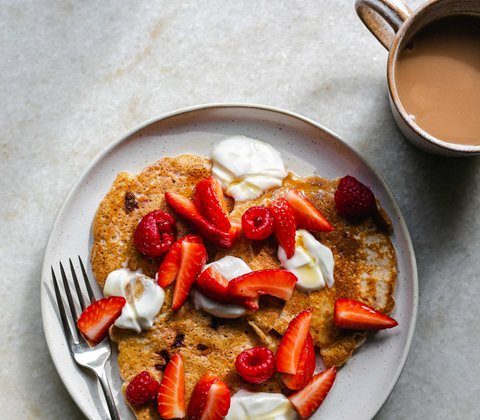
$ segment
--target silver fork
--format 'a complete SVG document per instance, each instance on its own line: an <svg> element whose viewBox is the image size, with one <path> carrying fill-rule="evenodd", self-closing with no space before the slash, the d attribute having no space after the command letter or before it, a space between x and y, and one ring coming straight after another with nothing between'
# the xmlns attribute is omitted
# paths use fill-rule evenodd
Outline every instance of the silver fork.
<svg viewBox="0 0 480 420"><path fill-rule="evenodd" d="M93 347L84 339L77 326L77 322L78 318L76 305L74 303L71 290L62 264L60 261L60 270L68 303L66 306L61 296L58 282L53 267L51 268L54 288L58 307L67 343L73 358L77 364L88 368L94 372L99 380L104 393L110 415L112 420L120 420L110 387L107 378L105 370L105 364L111 354L111 350L108 336L100 343ZM88 306L96 300L93 292L81 258L78 256L86 290L89 297L87 299L80 287L71 259L69 259L70 265L70 269L76 293L76 301L81 305L81 313ZM66 307L70 307L72 323L67 316L68 308Z"/></svg>

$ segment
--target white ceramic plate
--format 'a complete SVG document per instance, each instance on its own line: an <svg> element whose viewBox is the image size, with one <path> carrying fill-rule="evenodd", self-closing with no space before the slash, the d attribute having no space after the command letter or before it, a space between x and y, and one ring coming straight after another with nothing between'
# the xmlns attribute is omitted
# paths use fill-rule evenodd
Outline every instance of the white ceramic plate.
<svg viewBox="0 0 480 420"><path fill-rule="evenodd" d="M396 306L392 316L400 323L398 328L379 332L357 351L340 371L330 395L312 418L371 420L379 410L391 392L403 368L410 346L416 319L418 296L417 272L414 253L407 227L392 193L379 173L367 162L333 133L314 122L298 115L275 108L238 104L222 104L195 107L165 115L142 124L105 148L93 161L70 192L54 223L46 250L43 268L41 290L44 331L53 361L69 393L88 419L97 420L108 418L101 390L90 372L80 368L71 360L52 295L51 265L57 268L59 260L67 264L70 257L78 269L77 256L81 256L91 277L90 250L93 243L91 225L100 201L109 190L117 174L122 171L138 173L146 166L163 157L189 153L208 157L214 143L231 135L241 134L267 142L280 151L287 166L300 175L317 174L331 179L349 174L370 185L391 219L395 233L391 236L398 258L398 278L395 292ZM123 398L117 363L117 352L114 348L108 371L121 418L127 420L135 418Z"/></svg>

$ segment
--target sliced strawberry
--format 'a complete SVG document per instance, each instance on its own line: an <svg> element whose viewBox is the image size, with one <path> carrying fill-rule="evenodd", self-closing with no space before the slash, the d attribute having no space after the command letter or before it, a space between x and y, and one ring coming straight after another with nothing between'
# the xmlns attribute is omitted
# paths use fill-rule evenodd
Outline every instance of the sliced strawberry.
<svg viewBox="0 0 480 420"><path fill-rule="evenodd" d="M165 197L167 202L179 215L183 217L186 221L202 238L211 242L215 245L220 247L229 248L233 246L241 230L241 225L237 222L234 223L233 219L230 219L232 226L228 233L217 228L204 217L195 206L193 202L185 197L175 193L170 192L166 192Z"/></svg>
<svg viewBox="0 0 480 420"><path fill-rule="evenodd" d="M281 379L288 388L294 390L303 389L313 376L316 364L313 340L309 332L303 348L300 357L297 369L295 374L281 373Z"/></svg>
<svg viewBox="0 0 480 420"><path fill-rule="evenodd" d="M229 298L231 302L232 303L243 306L250 310L254 311L259 309L259 297L252 297L254 298L232 295L229 291Z"/></svg>
<svg viewBox="0 0 480 420"><path fill-rule="evenodd" d="M230 391L228 387L224 382L219 380L213 384L210 388L202 415L200 420L222 420L226 416L228 412L230 407L231 399Z"/></svg>
<svg viewBox="0 0 480 420"><path fill-rule="evenodd" d="M228 280L224 277L212 266L210 266L203 271L196 280L196 286L200 292L214 300L223 303L231 303L228 292Z"/></svg>
<svg viewBox="0 0 480 420"><path fill-rule="evenodd" d="M213 176L209 176L195 185L193 202L201 214L211 223L220 230L227 232L231 229L231 224L228 215L226 204L224 198L223 189L217 180Z"/></svg>
<svg viewBox="0 0 480 420"><path fill-rule="evenodd" d="M173 282L176 278L180 267L182 243L185 242L201 244L203 245L203 241L201 237L197 235L188 235L176 241L165 256L158 270L157 275L157 281L158 285L162 287L166 287Z"/></svg>
<svg viewBox="0 0 480 420"><path fill-rule="evenodd" d="M379 330L391 328L397 326L398 322L386 315L378 311L363 303L349 299L343 298L337 300L335 303L334 318L335 325L339 328L363 330Z"/></svg>
<svg viewBox="0 0 480 420"><path fill-rule="evenodd" d="M293 187L288 193L285 198L292 208L293 209L298 229L304 229L317 232L324 232L333 231L334 229L324 216L320 212L304 195L300 193Z"/></svg>
<svg viewBox="0 0 480 420"><path fill-rule="evenodd" d="M232 296L228 289L229 281L224 277L211 265L200 274L196 281L196 285L199 291L212 299L222 303L236 304L244 306L248 309L252 310L256 310L259 308L258 301L259 301L258 297L254 298L249 298L238 296Z"/></svg>
<svg viewBox="0 0 480 420"><path fill-rule="evenodd" d="M279 347L276 354L276 365L277 371L292 374L296 374L301 354L306 340L309 333L309 329L313 314L313 308L300 312L290 323L284 335L281 340Z"/></svg>
<svg viewBox="0 0 480 420"><path fill-rule="evenodd" d="M202 244L183 242L181 252L181 259L180 266L176 281L172 305L172 310L179 310L187 298L193 284L205 265L207 260L207 253L205 248Z"/></svg>
<svg viewBox="0 0 480 420"><path fill-rule="evenodd" d="M80 316L77 322L77 326L83 334L91 340L98 342L102 341L106 336L111 325L119 318L126 303L125 297L115 296L111 296L95 302L86 308Z"/></svg>
<svg viewBox="0 0 480 420"><path fill-rule="evenodd" d="M188 408L188 415L191 420L222 420L226 415L230 407L230 392L228 386L222 381L214 375L209 372L207 372L199 381L194 388Z"/></svg>
<svg viewBox="0 0 480 420"><path fill-rule="evenodd" d="M322 403L328 394L336 378L336 368L334 366L329 369L319 374L315 375L303 389L291 393L287 397L301 417L305 418L311 415Z"/></svg>
<svg viewBox="0 0 480 420"><path fill-rule="evenodd" d="M285 198L278 198L267 205L274 218L274 231L278 241L285 251L288 259L292 258L295 252L296 240L295 236L297 227L294 211Z"/></svg>
<svg viewBox="0 0 480 420"><path fill-rule="evenodd" d="M162 418L166 419L181 418L185 417L185 380L183 360L181 354L177 352L171 359L166 368L159 388L157 401L158 405L158 410Z"/></svg>
<svg viewBox="0 0 480 420"><path fill-rule="evenodd" d="M288 271L280 269L267 269L248 273L231 280L228 287L230 295L235 296L254 298L266 294L287 300L291 297L297 281L297 277L292 273Z"/></svg>

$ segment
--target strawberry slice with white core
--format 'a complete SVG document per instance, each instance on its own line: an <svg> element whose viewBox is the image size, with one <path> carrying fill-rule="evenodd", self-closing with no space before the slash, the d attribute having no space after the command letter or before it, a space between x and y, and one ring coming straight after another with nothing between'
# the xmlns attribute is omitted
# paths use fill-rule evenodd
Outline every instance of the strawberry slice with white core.
<svg viewBox="0 0 480 420"><path fill-rule="evenodd" d="M278 241L285 251L288 259L292 258L295 252L296 242L296 235L297 225L294 212L292 208L285 198L281 197L271 202L267 206L274 219L274 231Z"/></svg>
<svg viewBox="0 0 480 420"><path fill-rule="evenodd" d="M291 393L287 397L301 417L305 418L309 416L318 409L328 394L336 378L336 368L334 366L329 369L319 374L315 375L303 389Z"/></svg>
<svg viewBox="0 0 480 420"><path fill-rule="evenodd" d="M343 298L335 301L334 320L335 324L338 328L364 330L379 330L392 328L398 325L397 321L363 303L354 300Z"/></svg>
<svg viewBox="0 0 480 420"><path fill-rule="evenodd" d="M202 415L200 420L220 420L224 418L227 414L230 407L231 397L229 389L227 385L223 382L219 380L213 384L210 388Z"/></svg>
<svg viewBox="0 0 480 420"><path fill-rule="evenodd" d="M285 198L292 208L294 212L295 218L297 225L297 229L304 229L317 232L324 232L333 231L334 229L324 216L321 213L304 195L300 193L294 188L292 188L285 197Z"/></svg>
<svg viewBox="0 0 480 420"><path fill-rule="evenodd" d="M165 256L161 263L157 273L157 282L160 287L166 287L175 281L180 267L181 257L182 243L185 242L201 244L203 245L203 241L201 237L197 235L188 235L176 241L168 252Z"/></svg>
<svg viewBox="0 0 480 420"><path fill-rule="evenodd" d="M95 302L86 308L80 316L77 322L77 326L84 335L91 340L98 343L104 339L107 334L110 327L120 316L125 305L126 301L124 297L116 296L111 296Z"/></svg>
<svg viewBox="0 0 480 420"><path fill-rule="evenodd" d="M207 259L207 253L205 248L202 244L183 242L182 245L180 266L176 281L172 305L172 310L179 310L187 298L190 291L196 279L205 266Z"/></svg>
<svg viewBox="0 0 480 420"><path fill-rule="evenodd" d="M193 202L202 215L211 223L220 230L227 232L231 229L231 224L229 218L222 188L218 181L212 176L210 176L205 179L197 183L194 190L194 195Z"/></svg>
<svg viewBox="0 0 480 420"><path fill-rule="evenodd" d="M185 380L183 360L181 354L177 353L171 359L166 368L159 388L157 401L158 405L158 410L163 419L181 418L185 417Z"/></svg>
<svg viewBox="0 0 480 420"><path fill-rule="evenodd" d="M268 269L251 272L238 277L229 282L229 293L234 296L254 298L266 294L277 297L284 300L288 300L291 296L298 278L292 273L288 271L280 269Z"/></svg>
<svg viewBox="0 0 480 420"><path fill-rule="evenodd" d="M294 390L303 389L313 376L316 365L314 344L310 333L308 333L307 338L303 347L296 372L294 375L286 373L281 373L281 379L288 388Z"/></svg>
<svg viewBox="0 0 480 420"><path fill-rule="evenodd" d="M296 373L303 348L308 335L313 313L313 308L310 308L299 313L290 323L284 335L281 340L279 347L276 354L276 365L277 371L292 374Z"/></svg>
<svg viewBox="0 0 480 420"><path fill-rule="evenodd" d="M240 232L241 228L240 222L236 222L232 219L230 219L231 229L227 232L220 230L207 220L199 211L191 200L178 194L166 191L165 196L167 202L179 215L183 217L190 227L196 231L202 238L211 242L218 247L231 248L234 244Z"/></svg>
<svg viewBox="0 0 480 420"><path fill-rule="evenodd" d="M230 402L231 398L229 389L227 385L217 377L209 372L207 372L199 381L196 385L193 391L188 408L188 415L191 420L222 420L226 415L230 407Z"/></svg>

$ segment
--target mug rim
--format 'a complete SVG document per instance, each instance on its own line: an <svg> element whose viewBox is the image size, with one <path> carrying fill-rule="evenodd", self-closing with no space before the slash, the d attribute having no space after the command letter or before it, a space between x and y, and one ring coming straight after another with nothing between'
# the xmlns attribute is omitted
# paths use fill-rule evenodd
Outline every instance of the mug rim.
<svg viewBox="0 0 480 420"><path fill-rule="evenodd" d="M411 121L401 102L396 88L395 73L395 64L397 60L397 56L398 48L408 30L418 15L433 4L442 0L431 0L414 10L408 18L404 22L396 33L392 44L389 53L387 69L387 78L389 91L392 102L405 123L419 136L424 140L442 150L446 150L467 155L480 153L480 145L465 145L450 143L439 139L431 135L422 129L416 124ZM463 13L456 13L448 14L442 17L458 15Z"/></svg>

